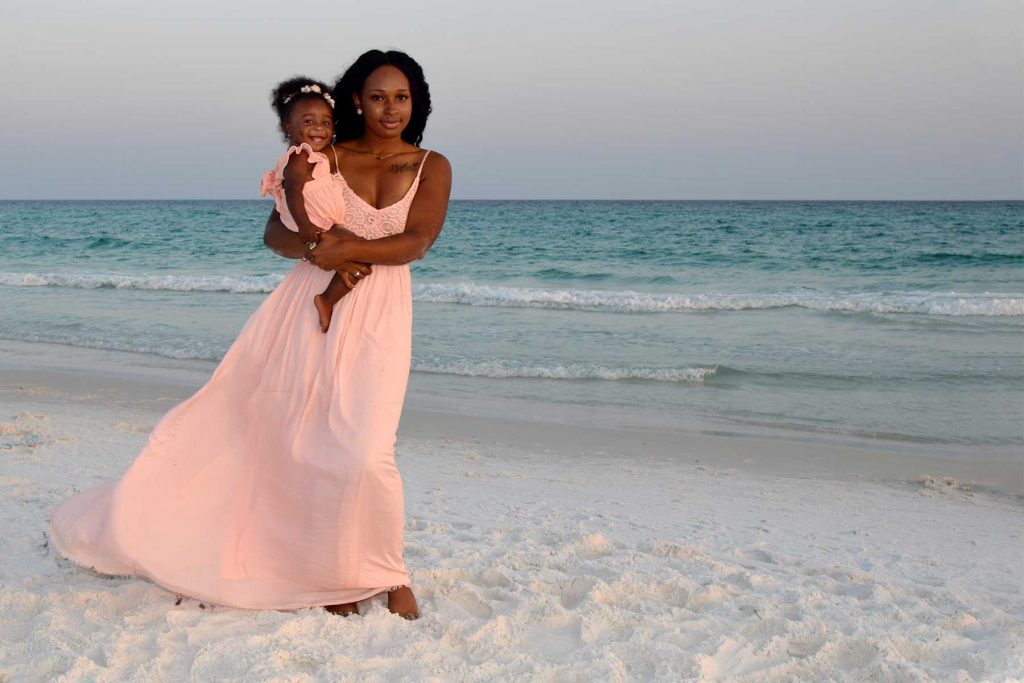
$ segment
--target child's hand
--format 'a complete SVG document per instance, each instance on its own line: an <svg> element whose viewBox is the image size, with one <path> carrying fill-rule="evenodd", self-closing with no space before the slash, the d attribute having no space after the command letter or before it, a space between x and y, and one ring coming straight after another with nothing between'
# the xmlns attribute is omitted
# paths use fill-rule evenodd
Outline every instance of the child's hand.
<svg viewBox="0 0 1024 683"><path fill-rule="evenodd" d="M307 244L312 243L319 243L322 232L302 226L299 226L298 232L303 242Z"/></svg>

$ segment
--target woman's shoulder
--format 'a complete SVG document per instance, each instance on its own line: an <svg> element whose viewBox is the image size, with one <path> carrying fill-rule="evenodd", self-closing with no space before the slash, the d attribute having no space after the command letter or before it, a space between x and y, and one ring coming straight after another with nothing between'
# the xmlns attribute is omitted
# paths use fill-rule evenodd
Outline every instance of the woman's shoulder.
<svg viewBox="0 0 1024 683"><path fill-rule="evenodd" d="M451 173L451 165L447 157L442 153L436 150L431 149L429 150L424 150L424 157L422 161L423 165L423 173Z"/></svg>
<svg viewBox="0 0 1024 683"><path fill-rule="evenodd" d="M424 154L426 157L426 163L430 163L450 166L450 162L444 154L437 150L433 149L423 149Z"/></svg>

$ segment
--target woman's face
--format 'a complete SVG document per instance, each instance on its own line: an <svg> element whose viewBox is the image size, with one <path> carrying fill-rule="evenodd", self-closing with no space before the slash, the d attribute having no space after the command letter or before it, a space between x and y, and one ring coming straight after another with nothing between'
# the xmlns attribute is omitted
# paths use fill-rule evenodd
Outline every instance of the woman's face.
<svg viewBox="0 0 1024 683"><path fill-rule="evenodd" d="M353 98L357 107L363 109L363 117L367 132L382 138L400 138L401 134L408 124L412 114L412 102L409 82L402 70L390 65L384 65L373 71L364 82L362 92Z"/></svg>
<svg viewBox="0 0 1024 683"><path fill-rule="evenodd" d="M333 134L333 113L329 105L322 98L305 98L296 102L290 109L289 115L284 127L284 131L291 144L296 146L307 142L314 151L321 151L332 142Z"/></svg>

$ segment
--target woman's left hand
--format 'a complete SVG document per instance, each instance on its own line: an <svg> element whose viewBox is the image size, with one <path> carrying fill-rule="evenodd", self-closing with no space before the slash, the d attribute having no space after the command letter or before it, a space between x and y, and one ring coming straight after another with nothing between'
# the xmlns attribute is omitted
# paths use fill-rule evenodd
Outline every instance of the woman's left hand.
<svg viewBox="0 0 1024 683"><path fill-rule="evenodd" d="M337 270L342 267L343 262L351 261L346 246L353 241L365 241L363 238L339 226L335 226L321 235L320 240L315 248L307 251L303 258L311 264L324 270Z"/></svg>

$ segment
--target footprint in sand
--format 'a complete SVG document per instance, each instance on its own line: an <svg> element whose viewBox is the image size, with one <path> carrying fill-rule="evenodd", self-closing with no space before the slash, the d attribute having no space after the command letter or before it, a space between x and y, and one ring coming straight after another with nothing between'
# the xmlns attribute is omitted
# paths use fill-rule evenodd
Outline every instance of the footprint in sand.
<svg viewBox="0 0 1024 683"><path fill-rule="evenodd" d="M750 562L758 562L770 564L777 564L776 558L772 555L760 549L753 548L735 552L740 559Z"/></svg>
<svg viewBox="0 0 1024 683"><path fill-rule="evenodd" d="M574 609L586 598L597 583L595 580L584 577L575 577L562 586L560 592L560 598L562 606L568 609Z"/></svg>
<svg viewBox="0 0 1024 683"><path fill-rule="evenodd" d="M546 658L555 661L563 660L570 655L583 644L582 637L582 621L578 616L570 615L547 618L541 624L531 627L525 642L530 651L539 653Z"/></svg>
<svg viewBox="0 0 1024 683"><path fill-rule="evenodd" d="M667 583L658 587L656 593L660 602L673 607L685 608L689 605L692 598L692 592L685 587L677 583Z"/></svg>
<svg viewBox="0 0 1024 683"><path fill-rule="evenodd" d="M734 586L744 589L752 589L764 583L764 577L755 574L751 574L745 571L738 571L727 575L722 578L723 583L727 583Z"/></svg>
<svg viewBox="0 0 1024 683"><path fill-rule="evenodd" d="M586 536L569 546L579 557L587 559L596 559L607 555L612 552L612 546L604 536L599 532L595 532Z"/></svg>
<svg viewBox="0 0 1024 683"><path fill-rule="evenodd" d="M689 559L703 556L703 553L695 547L691 546L685 546L677 543L667 542L644 545L641 549L656 557L660 557L684 559Z"/></svg>
<svg viewBox="0 0 1024 683"><path fill-rule="evenodd" d="M492 616L493 610L490 606L485 603L471 590L467 588L460 588L452 592L449 596L451 602L473 616L482 619L486 619Z"/></svg>
<svg viewBox="0 0 1024 683"><path fill-rule="evenodd" d="M812 632L804 636L797 637L790 639L786 646L787 653L791 656L799 658L804 658L812 655L818 652L828 640L828 632L827 627L823 624L814 625Z"/></svg>
<svg viewBox="0 0 1024 683"><path fill-rule="evenodd" d="M483 571L475 583L485 588L507 587L511 587L511 582L505 574L499 570L494 568Z"/></svg>
<svg viewBox="0 0 1024 683"><path fill-rule="evenodd" d="M879 657L879 648L875 643L860 639L845 639L834 646L833 659L833 665L836 671L855 672L863 670Z"/></svg>
<svg viewBox="0 0 1024 683"><path fill-rule="evenodd" d="M686 607L692 611L696 612L700 612L715 606L729 599L729 593L724 587L717 585L711 585L706 587L703 591L697 593L688 600Z"/></svg>

